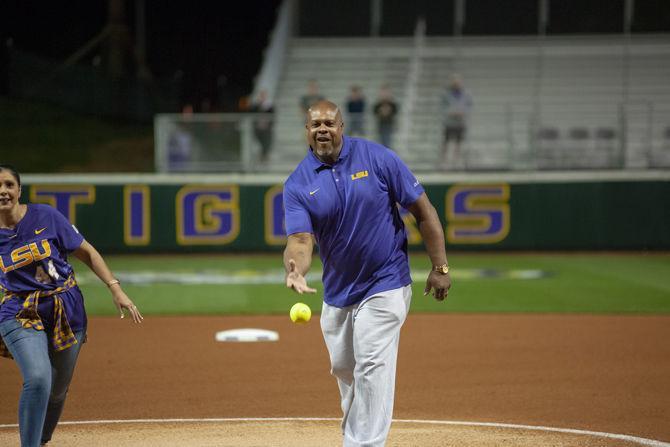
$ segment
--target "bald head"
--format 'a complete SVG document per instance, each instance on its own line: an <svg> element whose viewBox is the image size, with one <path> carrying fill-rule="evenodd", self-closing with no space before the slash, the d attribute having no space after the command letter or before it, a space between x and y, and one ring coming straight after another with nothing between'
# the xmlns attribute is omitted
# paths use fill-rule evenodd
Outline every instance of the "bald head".
<svg viewBox="0 0 670 447"><path fill-rule="evenodd" d="M342 122L342 115L340 110L338 106L334 103L330 101L323 99L325 100L320 100L315 103L311 105L307 112L306 119L308 124L311 119L312 114L319 115L325 114L331 116L336 119Z"/></svg>

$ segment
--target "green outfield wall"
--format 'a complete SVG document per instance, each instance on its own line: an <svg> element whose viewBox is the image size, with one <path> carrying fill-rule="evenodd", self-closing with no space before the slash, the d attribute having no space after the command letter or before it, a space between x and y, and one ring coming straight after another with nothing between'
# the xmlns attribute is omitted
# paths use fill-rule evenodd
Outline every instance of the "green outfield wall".
<svg viewBox="0 0 670 447"><path fill-rule="evenodd" d="M661 180L551 181L489 181L480 181L424 182L424 186L442 221L448 246L453 250L527 250L670 249L670 180ZM145 179L112 182L56 181L37 178L23 184L23 200L35 203L47 203L59 209L91 243L105 252L220 252L280 250L285 244L281 182L260 182L210 181L198 183L196 178L184 178L187 182L179 183L174 179L154 183ZM404 212L411 246L421 247L421 238L410 215Z"/></svg>

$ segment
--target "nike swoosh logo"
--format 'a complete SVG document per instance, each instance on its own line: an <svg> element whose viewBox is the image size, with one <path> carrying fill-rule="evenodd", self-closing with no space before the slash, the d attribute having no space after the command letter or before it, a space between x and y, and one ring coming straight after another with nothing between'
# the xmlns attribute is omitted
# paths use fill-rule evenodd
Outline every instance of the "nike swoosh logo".
<svg viewBox="0 0 670 447"><path fill-rule="evenodd" d="M38 235L44 231L45 229L46 231L46 227L43 228L38 230L36 228L34 231L36 235Z"/></svg>
<svg viewBox="0 0 670 447"><path fill-rule="evenodd" d="M316 192L320 190L320 188L318 188L314 190L309 192L310 195L314 195Z"/></svg>
<svg viewBox="0 0 670 447"><path fill-rule="evenodd" d="M8 239L16 238L18 235L19 234L15 234L13 235L8 237Z"/></svg>

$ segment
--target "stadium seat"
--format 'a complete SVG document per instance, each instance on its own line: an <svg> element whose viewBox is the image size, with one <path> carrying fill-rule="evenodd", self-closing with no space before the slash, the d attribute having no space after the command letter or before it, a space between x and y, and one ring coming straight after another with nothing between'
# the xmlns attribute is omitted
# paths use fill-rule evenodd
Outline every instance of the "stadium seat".
<svg viewBox="0 0 670 447"><path fill-rule="evenodd" d="M562 167L570 169L577 168L590 168L590 160L592 153L592 142L590 129L583 127L574 127L569 129L568 134L569 140L564 150L562 160Z"/></svg>
<svg viewBox="0 0 670 447"><path fill-rule="evenodd" d="M601 127L596 129L595 134L595 147L591 159L593 168L612 168L616 164L617 154L619 143L615 129L607 127Z"/></svg>
<svg viewBox="0 0 670 447"><path fill-rule="evenodd" d="M537 157L538 169L557 169L561 167L561 161L562 159L560 141L560 133L557 127L541 127L537 133Z"/></svg>

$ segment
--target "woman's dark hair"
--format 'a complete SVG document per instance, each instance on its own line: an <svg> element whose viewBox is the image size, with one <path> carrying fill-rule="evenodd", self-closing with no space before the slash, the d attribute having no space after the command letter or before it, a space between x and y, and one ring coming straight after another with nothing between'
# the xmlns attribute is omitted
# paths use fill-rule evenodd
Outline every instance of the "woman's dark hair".
<svg viewBox="0 0 670 447"><path fill-rule="evenodd" d="M17 182L19 187L21 186L20 176L18 172L12 165L6 164L0 164L0 171L1 171L5 170L10 172Z"/></svg>

